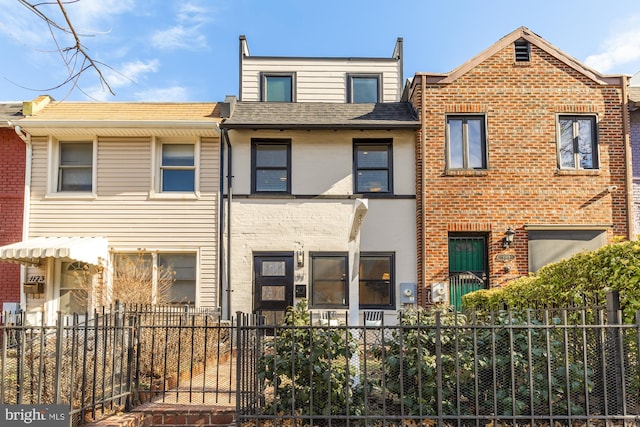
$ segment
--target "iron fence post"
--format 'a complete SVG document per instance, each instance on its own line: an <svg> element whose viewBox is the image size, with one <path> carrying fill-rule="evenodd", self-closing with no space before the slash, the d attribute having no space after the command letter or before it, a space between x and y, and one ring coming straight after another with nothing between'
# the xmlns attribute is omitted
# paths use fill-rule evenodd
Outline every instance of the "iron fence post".
<svg viewBox="0 0 640 427"><path fill-rule="evenodd" d="M612 397L612 406L616 412L616 415L621 415L623 411L623 403L624 399L622 367L621 362L621 351L619 335L620 333L619 327L620 321L620 308L619 291L608 288L605 289L607 313L607 322L610 332L607 336L607 345L610 351L608 353L608 366L613 366L615 375L615 392Z"/></svg>
<svg viewBox="0 0 640 427"><path fill-rule="evenodd" d="M63 333L64 329L63 324L63 314L59 310L56 328L56 364L54 386L54 400L55 404L60 404L61 394L62 366L63 360L62 353Z"/></svg>
<svg viewBox="0 0 640 427"><path fill-rule="evenodd" d="M134 360L138 360L134 357L138 333L137 335L139 324L136 317L130 313L128 313L128 322L129 326L128 331L127 356L127 383L126 387L129 392L125 400L125 411L129 413L133 405L134 398L137 399L137 388L134 388L134 372L136 372L136 379L137 377L138 367L134 365Z"/></svg>

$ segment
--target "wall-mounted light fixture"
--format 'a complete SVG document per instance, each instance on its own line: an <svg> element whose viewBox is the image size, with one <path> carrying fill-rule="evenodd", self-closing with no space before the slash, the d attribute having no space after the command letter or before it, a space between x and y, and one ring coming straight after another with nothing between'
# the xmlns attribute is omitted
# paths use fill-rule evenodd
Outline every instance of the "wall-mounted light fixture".
<svg viewBox="0 0 640 427"><path fill-rule="evenodd" d="M302 250L298 250L296 253L296 258L298 267L303 267L304 265L304 251Z"/></svg>
<svg viewBox="0 0 640 427"><path fill-rule="evenodd" d="M506 249L510 247L510 246L513 242L515 231L509 226L507 230L505 231L505 235L502 240L502 247Z"/></svg>

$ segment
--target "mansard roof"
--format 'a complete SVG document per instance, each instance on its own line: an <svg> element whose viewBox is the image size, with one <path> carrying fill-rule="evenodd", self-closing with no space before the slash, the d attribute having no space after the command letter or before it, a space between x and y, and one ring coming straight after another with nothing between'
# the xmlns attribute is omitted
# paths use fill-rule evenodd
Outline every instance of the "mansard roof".
<svg viewBox="0 0 640 427"><path fill-rule="evenodd" d="M220 128L237 129L245 128L256 129L391 129L402 128L417 129L421 126L412 105L406 102L380 103L317 103L313 102L295 103L261 102L237 102L230 117L220 124Z"/></svg>

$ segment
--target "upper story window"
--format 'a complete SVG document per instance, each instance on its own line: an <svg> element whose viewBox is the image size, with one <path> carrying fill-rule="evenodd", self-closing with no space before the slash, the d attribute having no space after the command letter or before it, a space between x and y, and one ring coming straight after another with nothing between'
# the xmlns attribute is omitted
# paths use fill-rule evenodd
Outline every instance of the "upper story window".
<svg viewBox="0 0 640 427"><path fill-rule="evenodd" d="M160 177L161 182L160 189L163 192L193 192L195 189L196 162L195 157L195 144L188 144L163 143L161 147L161 154Z"/></svg>
<svg viewBox="0 0 640 427"><path fill-rule="evenodd" d="M294 74L288 73L275 73L271 74L264 73L262 76L262 100L270 102L294 102L294 87L295 81Z"/></svg>
<svg viewBox="0 0 640 427"><path fill-rule="evenodd" d="M352 74L348 76L348 101L351 103L375 103L380 102L381 96L380 92L381 88L380 79L381 81L381 75L364 75Z"/></svg>
<svg viewBox="0 0 640 427"><path fill-rule="evenodd" d="M93 142L59 142L59 157L57 187L57 192L91 192L93 179Z"/></svg>
<svg viewBox="0 0 640 427"><path fill-rule="evenodd" d="M593 116L566 116L562 115L558 117L558 137L559 165L561 169L595 169L599 168L598 161L597 136L596 127L596 118Z"/></svg>
<svg viewBox="0 0 640 427"><path fill-rule="evenodd" d="M252 193L280 193L291 194L291 145L290 140L253 139L252 142Z"/></svg>
<svg viewBox="0 0 640 427"><path fill-rule="evenodd" d="M523 39L519 39L514 42L514 46L515 62L530 62L530 43Z"/></svg>
<svg viewBox="0 0 640 427"><path fill-rule="evenodd" d="M447 167L450 169L487 169L487 150L485 126L485 120L484 116L476 115L463 116L457 115L447 116L447 128L446 132L447 146Z"/></svg>
<svg viewBox="0 0 640 427"><path fill-rule="evenodd" d="M354 175L355 193L392 193L393 189L392 182L392 139L354 139Z"/></svg>

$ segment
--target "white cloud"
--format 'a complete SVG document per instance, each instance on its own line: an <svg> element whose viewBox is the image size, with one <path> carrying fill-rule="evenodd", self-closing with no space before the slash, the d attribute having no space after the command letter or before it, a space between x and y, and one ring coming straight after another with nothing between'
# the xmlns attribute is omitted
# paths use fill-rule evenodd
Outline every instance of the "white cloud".
<svg viewBox="0 0 640 427"><path fill-rule="evenodd" d="M148 102L184 102L189 100L188 92L186 87L176 86L165 88L154 88L136 92L135 95L136 100Z"/></svg>
<svg viewBox="0 0 640 427"><path fill-rule="evenodd" d="M159 62L156 58L147 62L143 62L139 60L124 64L115 71L111 70L105 75L107 82L114 88L122 87L137 83L143 77L147 74L157 72L159 68Z"/></svg>
<svg viewBox="0 0 640 427"><path fill-rule="evenodd" d="M603 73L613 72L618 73L623 73L620 69L629 64L640 60L640 29L637 24L638 19L630 19L630 23L636 22L630 27L624 26L617 32L613 34L605 40L601 47L601 52L589 56L584 60L585 64Z"/></svg>
<svg viewBox="0 0 640 427"><path fill-rule="evenodd" d="M151 36L151 42L154 47L161 49L182 49L197 50L207 47L207 38L200 32L203 27L210 19L212 11L204 7L193 2L180 3L178 11L176 15L177 24L166 29L157 31Z"/></svg>
<svg viewBox="0 0 640 427"><path fill-rule="evenodd" d="M105 79L113 91L118 95L121 90L133 85L139 84L148 74L158 72L160 63L156 58L147 62L138 60L124 64L114 69L103 69L103 74ZM84 92L92 99L100 101L112 100L112 96L106 87L100 85L88 89Z"/></svg>
<svg viewBox="0 0 640 427"><path fill-rule="evenodd" d="M83 0L75 3L69 3L66 7L75 28L80 32L87 31L91 33L100 32L108 29L99 27L114 16L122 14L131 11L135 9L135 0Z"/></svg>

